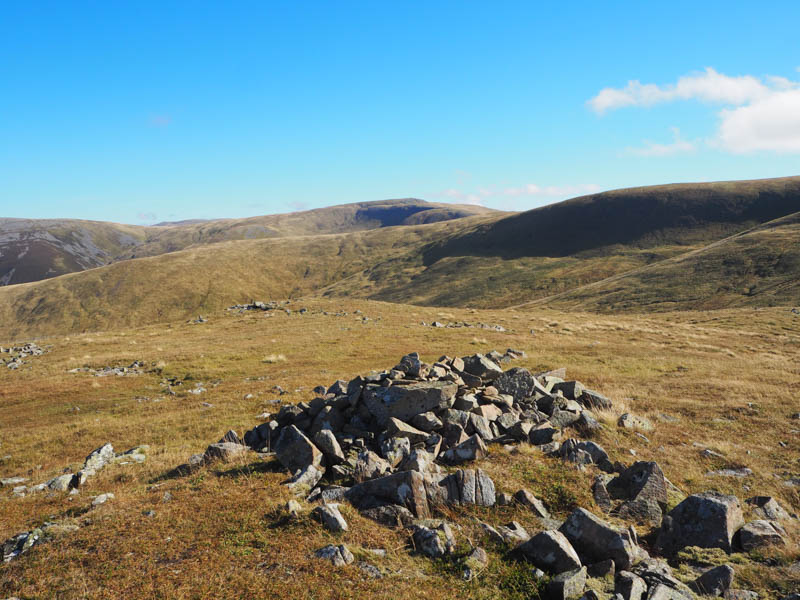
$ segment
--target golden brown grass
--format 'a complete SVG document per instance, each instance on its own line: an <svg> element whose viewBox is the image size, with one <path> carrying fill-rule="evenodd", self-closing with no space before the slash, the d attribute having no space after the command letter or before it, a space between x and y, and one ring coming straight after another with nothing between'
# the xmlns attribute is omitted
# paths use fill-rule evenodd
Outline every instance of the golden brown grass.
<svg viewBox="0 0 800 600"><path fill-rule="evenodd" d="M474 583L463 582L455 565L410 555L407 534L380 527L344 506L351 531L332 536L306 517L295 523L282 523L279 507L289 499L279 468L252 455L233 463L212 465L185 477L165 478L164 474L231 428L240 432L255 425L260 412L273 410L274 385L288 391L281 400L293 402L310 399L313 386L394 365L402 354L417 349L426 360L510 347L525 349L529 356L515 364L537 370L565 366L569 374L617 401L616 410L602 416L607 428L598 439L615 460L657 460L670 480L688 493L716 489L740 496L773 495L791 512L800 512L800 493L782 482L800 474L799 422L788 417L797 410L800 375L800 318L786 309L740 310L618 317L550 312L448 310L447 319L501 324L509 331L422 328L420 321L442 320L441 310L363 301L310 299L291 306L309 308L309 314L209 313L209 323L194 325L183 323L40 339L53 349L16 372L0 370L0 456L12 455L0 465L1 476L24 475L38 483L80 464L87 453L108 440L118 451L144 443L151 445L145 465L109 466L75 496L40 494L14 500L7 489L0 490L0 540L59 516L90 523L0 568L0 597L73 598L215 598L291 597L304 598L517 598L514 586L525 577L492 546L490 567ZM583 473L524 447L513 453L492 446L492 456L478 464L492 475L500 491L513 492L524 486L543 498L561 518L576 504L593 509L590 490L593 473ZM786 567L764 567L765 556L737 556L737 586L759 591L768 600L800 583ZM460 527L459 541L487 545L476 528L475 516L498 525L514 519L533 531L538 524L518 508L449 510ZM354 566L338 570L310 557L315 549L332 542L347 543L357 555L387 571L386 579L370 581ZM127 364L142 359L152 371L136 377L96 377L66 372L73 367ZM621 408L647 416L657 424L648 442L614 425ZM205 384L206 394L168 396L159 382L172 376ZM747 479L706 477L708 470L739 465L749 466L755 474ZM111 491L117 499L83 514L93 495ZM771 557L785 564L798 559L796 545ZM704 446L722 453L723 459L704 459L700 453ZM368 557L366 548L387 548L387 558ZM263 362L270 355L285 357L286 361Z"/></svg>

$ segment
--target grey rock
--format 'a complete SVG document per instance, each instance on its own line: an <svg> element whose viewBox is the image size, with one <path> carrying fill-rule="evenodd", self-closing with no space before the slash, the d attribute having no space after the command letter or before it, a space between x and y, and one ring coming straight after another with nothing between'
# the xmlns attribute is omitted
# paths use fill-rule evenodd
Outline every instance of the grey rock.
<svg viewBox="0 0 800 600"><path fill-rule="evenodd" d="M442 455L442 459L449 464L459 464L465 462L472 461L486 457L488 453L485 445L482 439L479 435L475 434L456 446L449 449Z"/></svg>
<svg viewBox="0 0 800 600"><path fill-rule="evenodd" d="M411 443L409 439L404 437L392 437L384 440L380 443L380 448L381 454L386 461L390 464L392 468L396 467L411 454Z"/></svg>
<svg viewBox="0 0 800 600"><path fill-rule="evenodd" d="M83 469L97 472L111 462L115 455L113 447L110 443L107 443L93 451L86 457Z"/></svg>
<svg viewBox="0 0 800 600"><path fill-rule="evenodd" d="M728 565L720 565L705 572L692 582L689 587L695 592L699 594L717 597L723 596L729 590L734 578L734 569Z"/></svg>
<svg viewBox="0 0 800 600"><path fill-rule="evenodd" d="M217 460L228 461L244 453L247 449L247 447L243 445L229 442L224 442L222 443L216 443L208 446L203 456L206 463L207 463Z"/></svg>
<svg viewBox="0 0 800 600"><path fill-rule="evenodd" d="M668 502L667 485L662 470L656 462L639 461L624 470L607 485L608 491L612 498L623 499L623 504L616 510L621 518L641 523L660 524Z"/></svg>
<svg viewBox="0 0 800 600"><path fill-rule="evenodd" d="M581 568L581 562L574 548L562 533L552 530L541 532L520 545L517 549L525 558L536 566L550 573L560 573Z"/></svg>
<svg viewBox="0 0 800 600"><path fill-rule="evenodd" d="M392 416L404 421L408 421L416 415L432 411L444 410L451 407L458 388L455 383L438 381L416 383L408 385L394 385L390 387L376 387L370 386L364 390L364 402L369 412L373 415L380 425L385 425Z"/></svg>
<svg viewBox="0 0 800 600"><path fill-rule="evenodd" d="M337 504L325 504L320 506L315 507L311 513L313 517L317 519L329 530L335 532L348 531L348 524L341 514Z"/></svg>
<svg viewBox="0 0 800 600"><path fill-rule="evenodd" d="M607 410L612 408L612 401L595 391L585 389L578 400L582 405L588 408L593 409Z"/></svg>
<svg viewBox="0 0 800 600"><path fill-rule="evenodd" d="M746 552L759 547L771 545L784 545L785 541L783 536L785 534L779 524L766 520L757 520L745 524L738 532L738 541L741 548Z"/></svg>
<svg viewBox="0 0 800 600"><path fill-rule="evenodd" d="M403 471L392 474L362 482L352 487L347 493L348 500L359 508L373 508L365 505L375 498L379 499L386 503L397 504L408 508L419 518L428 518L429 510L423 475L414 471Z"/></svg>
<svg viewBox="0 0 800 600"><path fill-rule="evenodd" d="M543 503L530 492L524 489L520 489L514 494L514 498L518 503L527 508L536 516L542 518L550 518L550 515Z"/></svg>
<svg viewBox="0 0 800 600"><path fill-rule="evenodd" d="M552 578L547 585L547 598L550 600L573 600L578 598L583 594L586 584L587 575L585 566L575 570L561 573Z"/></svg>
<svg viewBox="0 0 800 600"><path fill-rule="evenodd" d="M412 425L421 431L430 432L437 430L442 427L443 423L432 411L427 412L415 415L411 420Z"/></svg>
<svg viewBox="0 0 800 600"><path fill-rule="evenodd" d="M654 430L654 427L651 421L643 417L635 415L631 413L623 413L618 420L618 425L624 429L637 430L646 432L650 432Z"/></svg>
<svg viewBox="0 0 800 600"><path fill-rule="evenodd" d="M784 521L789 519L789 515L774 498L766 496L756 496L747 499L745 502L752 507L752 511L753 515L759 518L774 521Z"/></svg>
<svg viewBox="0 0 800 600"><path fill-rule="evenodd" d="M587 566L587 576L594 578L615 577L615 562L611 559L607 559L602 561L593 563Z"/></svg>
<svg viewBox="0 0 800 600"><path fill-rule="evenodd" d="M343 463L346 459L338 441L332 431L328 429L322 429L314 435L314 445L325 455L326 464L330 466Z"/></svg>
<svg viewBox="0 0 800 600"><path fill-rule="evenodd" d="M616 574L614 592L622 596L623 600L641 600L644 595L647 591L647 584L640 576L628 571L621 571Z"/></svg>
<svg viewBox="0 0 800 600"><path fill-rule="evenodd" d="M392 471L392 467L390 463L369 450L364 450L358 455L353 474L354 480L358 483L384 476Z"/></svg>
<svg viewBox="0 0 800 600"><path fill-rule="evenodd" d="M756 592L748 590L736 589L728 589L722 597L726 600L758 600L760 595ZM793 600L800 600L800 594L795 594L796 598Z"/></svg>
<svg viewBox="0 0 800 600"><path fill-rule="evenodd" d="M579 381L565 381L554 384L550 391L553 393L561 392L566 399L573 400L578 400L583 393L584 387Z"/></svg>
<svg viewBox="0 0 800 600"><path fill-rule="evenodd" d="M383 574L380 569L376 566L370 563L364 561L360 561L356 564L361 571L367 578L374 579L379 579L383 578Z"/></svg>
<svg viewBox="0 0 800 600"><path fill-rule="evenodd" d="M91 505L94 507L99 506L115 498L114 494L109 492L109 493L100 494L92 500Z"/></svg>
<svg viewBox="0 0 800 600"><path fill-rule="evenodd" d="M72 474L63 474L65 475L58 476L48 481L46 484L49 489L53 491L68 491L72 488L73 476Z"/></svg>
<svg viewBox="0 0 800 600"><path fill-rule="evenodd" d="M418 443L423 442L429 437L428 433L417 429L394 417L390 417L386 426L386 434L392 437L407 438L412 445Z"/></svg>
<svg viewBox="0 0 800 600"><path fill-rule="evenodd" d="M720 548L728 552L732 552L732 542L734 534L744 523L741 508L737 497L711 492L689 496L665 516L655 545L663 554L670 555L687 546L696 546L706 548Z"/></svg>
<svg viewBox="0 0 800 600"><path fill-rule="evenodd" d="M335 545L328 545L314 552L316 557L324 560L328 560L336 567L341 567L350 564L354 562L354 557L347 547L343 545L333 546Z"/></svg>
<svg viewBox="0 0 800 600"><path fill-rule="evenodd" d="M649 588L646 600L692 600L692 596L681 592L674 588L661 584L657 584Z"/></svg>
<svg viewBox="0 0 800 600"><path fill-rule="evenodd" d="M387 527L407 527L411 526L415 518L413 514L406 508L402 506L391 504L387 504L367 509L361 511L361 515Z"/></svg>
<svg viewBox="0 0 800 600"><path fill-rule="evenodd" d="M501 541L510 545L514 545L528 541L531 537L521 524L515 521L497 527L497 532L500 536Z"/></svg>
<svg viewBox="0 0 800 600"><path fill-rule="evenodd" d="M542 387L534 377L526 368L515 367L498 376L493 382L493 385L500 393L512 395L517 402L533 396L537 390L544 391Z"/></svg>
<svg viewBox="0 0 800 600"><path fill-rule="evenodd" d="M627 570L634 562L639 554L639 550L629 531L616 529L603 520L584 509L580 508L573 511L559 529L566 537L581 556L585 556L592 561L597 561L609 558L613 559L618 569Z"/></svg>
<svg viewBox="0 0 800 600"><path fill-rule="evenodd" d="M497 378L503 374L502 369L493 361L489 358L481 354L477 354L472 356L464 357L464 371L481 379L491 381Z"/></svg>
<svg viewBox="0 0 800 600"><path fill-rule="evenodd" d="M276 456L283 466L293 473L299 470L304 470L307 466L321 467L323 455L317 447L294 425L288 425L282 430L274 448Z"/></svg>

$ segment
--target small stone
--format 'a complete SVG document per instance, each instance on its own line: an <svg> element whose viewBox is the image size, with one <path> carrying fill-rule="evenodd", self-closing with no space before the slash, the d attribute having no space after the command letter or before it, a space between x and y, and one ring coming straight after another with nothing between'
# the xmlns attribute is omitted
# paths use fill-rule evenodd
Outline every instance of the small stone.
<svg viewBox="0 0 800 600"><path fill-rule="evenodd" d="M104 493L94 498L91 504L94 507L101 505L105 503L110 500L114 499L115 495L112 493Z"/></svg>
<svg viewBox="0 0 800 600"><path fill-rule="evenodd" d="M554 530L547 530L536 535L516 548L524 557L536 566L551 573L560 573L580 568L581 562L574 548L563 534Z"/></svg>
<svg viewBox="0 0 800 600"><path fill-rule="evenodd" d="M433 528L422 526L415 526L412 535L414 546L418 552L433 558L438 558L452 553L455 548L455 538L451 529L447 523L443 522Z"/></svg>
<svg viewBox="0 0 800 600"><path fill-rule="evenodd" d="M526 507L536 516L542 518L550 518L550 515L543 503L530 492L524 489L521 489L514 494L514 499L520 504Z"/></svg>
<svg viewBox="0 0 800 600"><path fill-rule="evenodd" d="M347 547L343 545L328 545L314 552L316 557L324 560L328 560L336 567L342 567L354 562L354 557Z"/></svg>
<svg viewBox="0 0 800 600"><path fill-rule="evenodd" d="M625 413L618 418L618 426L626 429L650 432L654 430L654 426L648 419L629 413Z"/></svg>
<svg viewBox="0 0 800 600"><path fill-rule="evenodd" d="M554 600L570 600L579 598L583 594L586 584L587 575L585 566L575 570L561 573L552 578L547 586L547 591L548 597Z"/></svg>
<svg viewBox="0 0 800 600"><path fill-rule="evenodd" d="M727 592L732 584L734 577L734 569L728 565L720 565L705 572L691 583L689 587L695 592L699 594L717 597L722 596Z"/></svg>

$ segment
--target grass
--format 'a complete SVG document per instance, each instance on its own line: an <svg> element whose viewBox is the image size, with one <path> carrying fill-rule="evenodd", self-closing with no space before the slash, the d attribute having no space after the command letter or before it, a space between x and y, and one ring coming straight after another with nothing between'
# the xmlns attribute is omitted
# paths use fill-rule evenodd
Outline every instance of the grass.
<svg viewBox="0 0 800 600"><path fill-rule="evenodd" d="M277 410L271 401L296 402L310 399L313 387L393 365L401 355L416 349L426 360L510 347L525 349L529 356L515 364L538 370L566 366L569 375L615 400L617 407L601 417L606 429L596 440L617 460L657 460L670 480L686 493L715 489L740 496L772 495L791 512L800 512L800 493L782 482L800 474L800 443L795 420L800 342L794 315L786 308L616 316L559 312L448 309L448 319L502 324L508 332L481 330L478 346L474 330L421 327L420 322L437 320L442 310L349 299L308 299L298 302L309 309L306 314L209 312L209 323L194 325L182 322L40 339L53 347L47 355L32 358L19 372L0 370L0 456L11 455L0 466L1 476L24 475L38 483L80 464L87 453L108 440L119 451L144 443L151 445L145 465L108 466L76 496L38 494L15 500L0 489L0 538L4 539L51 518L79 514L97 493L114 492L116 499L74 518L85 525L0 568L0 595L45 598L182 598L280 596L311 598L522 598L536 588L525 565L510 561L505 549L489 546L478 528L476 518L497 526L516 519L531 533L542 526L520 507L458 509L446 513L458 526L458 540L486 546L491 563L475 582L464 582L457 572L410 553L407 533L383 528L343 506L351 530L332 536L308 518L286 524L279 516L290 496L280 484L286 474L251 455L232 464L215 464L185 477L165 477L173 468L232 428L240 433L260 422L256 415ZM499 491L512 493L523 486L544 500L554 515L562 518L576 505L594 509L590 488L593 476L523 446L513 453L492 445L490 457L477 464L493 477ZM736 556L737 582L771 599L800 580L786 565L799 558L796 546L770 557ZM310 556L326 543L343 543L388 574L381 580L368 579L355 565L337 571ZM74 367L127 364L142 359L149 371L134 377L99 377L66 371ZM622 409L649 417L656 425L647 442L613 425ZM705 476L720 464L747 465L755 473L746 479ZM172 397L160 383L167 376L188 380ZM723 462L700 455L705 446L724 454ZM201 380L208 391L198 396L185 392ZM385 559L366 554L368 548L386 548ZM287 359L264 362L265 351Z"/></svg>

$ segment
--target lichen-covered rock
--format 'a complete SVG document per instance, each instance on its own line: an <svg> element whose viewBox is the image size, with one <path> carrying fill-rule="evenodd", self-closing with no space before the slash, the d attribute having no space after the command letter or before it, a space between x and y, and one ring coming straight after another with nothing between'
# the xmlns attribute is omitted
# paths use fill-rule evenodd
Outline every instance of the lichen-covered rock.
<svg viewBox="0 0 800 600"><path fill-rule="evenodd" d="M660 467L656 462L638 461L623 471L606 486L611 497L625 500L616 510L621 518L641 523L660 524L667 505L668 499L666 480Z"/></svg>
<svg viewBox="0 0 800 600"><path fill-rule="evenodd" d="M450 464L458 464L484 458L488 453L483 439L478 434L474 434L466 440L444 452L441 459Z"/></svg>
<svg viewBox="0 0 800 600"><path fill-rule="evenodd" d="M325 504L320 506L315 507L312 512L312 516L320 521L324 527L333 532L348 531L348 525L341 513L337 504Z"/></svg>
<svg viewBox="0 0 800 600"><path fill-rule="evenodd" d="M720 565L705 572L696 579L690 585L690 589L698 594L716 597L722 596L729 590L734 578L734 569L729 565Z"/></svg>
<svg viewBox="0 0 800 600"><path fill-rule="evenodd" d="M432 411L444 410L452 406L458 387L455 383L443 381L432 381L403 385L395 385L388 387L370 386L365 389L363 397L366 408L382 427L393 417L403 421L409 421L416 415Z"/></svg>
<svg viewBox="0 0 800 600"><path fill-rule="evenodd" d="M341 567L350 564L354 561L354 557L347 547L344 545L328 545L314 552L316 557L324 560L328 560L336 567Z"/></svg>
<svg viewBox="0 0 800 600"><path fill-rule="evenodd" d="M784 537L785 533L780 525L767 520L756 520L746 524L738 531L738 541L741 548L746 552L759 547L771 545L785 545Z"/></svg>
<svg viewBox="0 0 800 600"><path fill-rule="evenodd" d="M452 553L455 548L455 537L451 529L447 523L442 522L434 527L429 527L417 525L413 530L412 537L415 549L419 552L427 556L434 558L438 558Z"/></svg>

